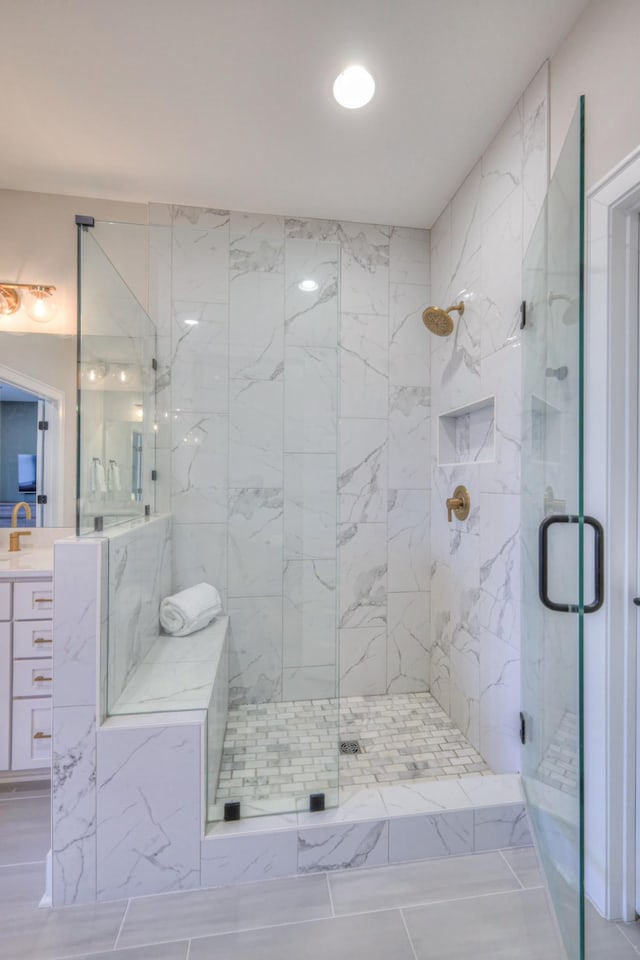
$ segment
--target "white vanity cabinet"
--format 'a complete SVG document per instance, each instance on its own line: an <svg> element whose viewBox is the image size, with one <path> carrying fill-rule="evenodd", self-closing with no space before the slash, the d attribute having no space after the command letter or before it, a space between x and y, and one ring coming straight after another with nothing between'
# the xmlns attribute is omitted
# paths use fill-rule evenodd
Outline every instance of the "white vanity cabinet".
<svg viewBox="0 0 640 960"><path fill-rule="evenodd" d="M0 580L0 771L26 771L48 767L51 761L51 700L53 676L52 644L53 586L51 578Z"/></svg>

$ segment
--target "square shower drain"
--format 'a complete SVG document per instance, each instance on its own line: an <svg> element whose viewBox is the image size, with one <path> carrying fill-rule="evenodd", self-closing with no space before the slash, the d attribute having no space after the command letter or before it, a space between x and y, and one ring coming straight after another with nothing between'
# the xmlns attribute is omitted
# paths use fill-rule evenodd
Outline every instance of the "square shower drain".
<svg viewBox="0 0 640 960"><path fill-rule="evenodd" d="M341 741L339 745L339 750L340 754L352 755L364 752L358 740L347 740L345 741Z"/></svg>

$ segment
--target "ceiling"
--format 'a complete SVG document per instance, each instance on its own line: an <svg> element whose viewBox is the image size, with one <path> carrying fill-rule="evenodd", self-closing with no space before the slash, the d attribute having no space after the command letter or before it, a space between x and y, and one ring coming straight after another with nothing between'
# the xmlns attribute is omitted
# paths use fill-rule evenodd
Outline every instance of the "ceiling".
<svg viewBox="0 0 640 960"><path fill-rule="evenodd" d="M589 0L140 0L0 0L3 40L0 73L3 121L0 132L0 187L136 201L160 201L275 213L429 227L485 148L531 78L572 27ZM368 106L356 112L340 108L330 95L334 78L349 62L363 62L376 77L377 94Z"/></svg>

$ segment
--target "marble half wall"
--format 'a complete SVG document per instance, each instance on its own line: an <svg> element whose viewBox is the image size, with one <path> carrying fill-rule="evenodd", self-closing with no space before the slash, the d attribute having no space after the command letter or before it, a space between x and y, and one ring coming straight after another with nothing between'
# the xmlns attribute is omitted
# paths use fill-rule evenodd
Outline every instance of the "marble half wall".
<svg viewBox="0 0 640 960"><path fill-rule="evenodd" d="M120 531L107 533L108 555L108 646L107 683L108 705L115 704L136 667L141 663L157 639L159 631L159 610L161 600L171 593L171 564L172 558L171 517L166 514L126 524Z"/></svg>
<svg viewBox="0 0 640 960"><path fill-rule="evenodd" d="M464 316L455 316L455 330L449 338L433 338L431 357L431 415L433 482L431 494L431 692L496 773L520 770L518 719L520 707L520 522L521 376L519 310L522 297L522 260L545 196L548 176L548 67L546 63L521 97L503 127L444 210L431 231L431 278L434 303L446 307L464 298ZM492 451L476 458L465 454L464 444L446 458L438 448L439 417L492 397L496 417L489 426L495 435ZM467 521L447 523L445 502L459 483L470 491L471 511Z"/></svg>
<svg viewBox="0 0 640 960"><path fill-rule="evenodd" d="M230 703L334 696L339 688L356 695L429 689L429 570L430 432L429 341L419 315L429 301L429 232L391 226L264 215L214 209L150 204L150 221L165 230L151 245L152 275L157 289L170 298L171 310L159 310L158 464L171 475L169 506L173 517L174 590L205 579L217 585L231 618Z"/></svg>
<svg viewBox="0 0 640 960"><path fill-rule="evenodd" d="M106 624L103 617L103 601L108 560L106 539L87 539L60 541L54 545L54 593L55 597L53 659L54 680L52 712L52 901L54 906L93 902L96 898L96 724L100 675L99 651L102 645L106 650Z"/></svg>
<svg viewBox="0 0 640 960"><path fill-rule="evenodd" d="M146 723L138 718L116 718L99 729L97 747L98 758L96 786L97 830L97 900L119 899L139 895L189 889L200 886L200 846L203 829L203 813L201 803L201 782L205 732L205 712L195 710L192 715L182 714L183 719L151 714Z"/></svg>
<svg viewBox="0 0 640 960"><path fill-rule="evenodd" d="M200 886L200 848L205 824L207 710L117 717L106 717L107 648L110 640L143 636L126 627L136 622L152 623L134 606L127 611L118 604L123 575L129 577L128 588L152 596L150 577L156 577L155 592L167 589L162 577L163 544L169 544L170 518L158 517L110 531L108 537L63 540L54 545L54 654L52 801L52 903L56 907L154 892L185 889ZM219 703L210 704L210 719L220 728L220 714L225 712L226 678ZM115 582L109 575L110 561L117 558ZM158 608L154 600L153 613L156 637Z"/></svg>

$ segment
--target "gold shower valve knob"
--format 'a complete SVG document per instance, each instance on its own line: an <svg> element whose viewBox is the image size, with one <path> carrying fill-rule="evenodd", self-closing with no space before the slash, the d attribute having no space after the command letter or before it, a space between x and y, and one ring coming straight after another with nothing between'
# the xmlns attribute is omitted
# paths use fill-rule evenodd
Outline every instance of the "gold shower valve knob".
<svg viewBox="0 0 640 960"><path fill-rule="evenodd" d="M460 485L455 488L452 498L447 499L446 503L448 515L448 522L451 523L453 518L454 513L457 519L462 521L468 518L470 510L470 496L466 486Z"/></svg>

